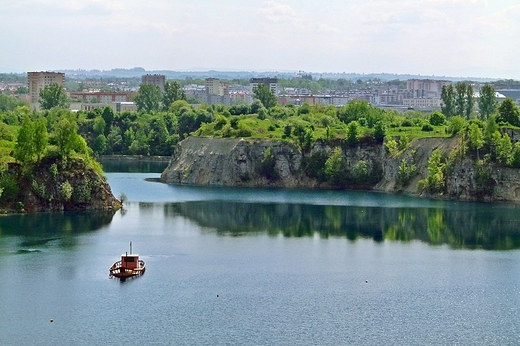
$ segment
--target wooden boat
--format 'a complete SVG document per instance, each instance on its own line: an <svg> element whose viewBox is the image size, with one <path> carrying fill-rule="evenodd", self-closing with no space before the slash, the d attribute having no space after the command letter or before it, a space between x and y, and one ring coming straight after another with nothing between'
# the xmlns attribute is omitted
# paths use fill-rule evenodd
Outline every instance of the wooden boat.
<svg viewBox="0 0 520 346"><path fill-rule="evenodd" d="M118 278L122 280L139 276L144 274L146 264L144 260L139 259L139 254L132 254L132 244L130 241L130 254L126 253L121 255L121 259L113 264L109 269L109 276Z"/></svg>

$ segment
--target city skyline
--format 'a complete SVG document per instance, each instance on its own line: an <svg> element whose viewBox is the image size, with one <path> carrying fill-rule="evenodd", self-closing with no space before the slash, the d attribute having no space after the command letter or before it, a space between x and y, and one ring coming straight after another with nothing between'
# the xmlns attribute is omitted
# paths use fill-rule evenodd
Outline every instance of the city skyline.
<svg viewBox="0 0 520 346"><path fill-rule="evenodd" d="M520 71L516 57L520 54L517 38L520 33L520 4L515 0L394 0L355 0L344 2L338 0L312 1L252 1L245 3L234 0L219 1L195 0L188 3L176 1L150 0L144 3L133 0L69 0L65 2L54 0L20 0L1 5L0 20L9 30L0 31L3 52L0 56L0 71L13 72L76 69L102 69L143 67L147 70L201 71L209 70L258 71L265 70L323 72L420 74L440 76L520 79Z"/></svg>

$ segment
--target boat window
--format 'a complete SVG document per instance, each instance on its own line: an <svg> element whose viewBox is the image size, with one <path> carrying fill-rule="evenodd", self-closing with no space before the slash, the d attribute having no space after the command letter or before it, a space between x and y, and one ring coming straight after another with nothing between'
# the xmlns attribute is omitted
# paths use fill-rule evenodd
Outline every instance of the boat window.
<svg viewBox="0 0 520 346"><path fill-rule="evenodd" d="M124 257L124 261L127 262L135 262L135 257Z"/></svg>

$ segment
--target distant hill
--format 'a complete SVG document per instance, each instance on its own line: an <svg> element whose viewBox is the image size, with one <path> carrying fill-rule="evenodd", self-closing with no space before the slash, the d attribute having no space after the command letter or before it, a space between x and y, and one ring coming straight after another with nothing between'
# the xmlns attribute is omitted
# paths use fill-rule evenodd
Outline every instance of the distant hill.
<svg viewBox="0 0 520 346"><path fill-rule="evenodd" d="M291 79L300 76L301 71L220 71L216 70L200 71L183 71L161 70L146 70L140 66L130 69L92 70L59 70L68 76L76 78L109 77L140 77L145 74L159 74L164 75L170 79L183 79L187 78L200 79L210 78L231 79L247 79L255 77L276 77L284 79ZM337 73L325 72L321 73L315 72L302 72L311 76L316 80L320 78L330 79L363 80L371 80L378 79L382 81L417 79L430 79L456 81L468 80L482 82L489 82L497 80L490 78L462 77L457 77L426 75L402 74L378 73Z"/></svg>
<svg viewBox="0 0 520 346"><path fill-rule="evenodd" d="M169 79L183 79L190 78L194 79L217 78L230 80L231 79L247 79L255 77L277 77L283 79L289 79L296 78L302 75L312 75L313 79L317 80L321 78L330 79L343 79L356 81L377 80L383 81L417 79L424 79L447 80L455 82L460 81L490 82L497 81L497 79L487 78L438 76L430 75L401 74L381 73L349 73L313 72L291 71L232 71L228 70L186 71L158 70L147 70L141 67L137 67L129 69L119 68L108 70L86 70L82 69L70 70L55 70L65 73L67 77L75 79L102 78L139 78L145 74L159 74L164 75ZM26 73L0 73L0 76L10 77L15 76L26 76Z"/></svg>

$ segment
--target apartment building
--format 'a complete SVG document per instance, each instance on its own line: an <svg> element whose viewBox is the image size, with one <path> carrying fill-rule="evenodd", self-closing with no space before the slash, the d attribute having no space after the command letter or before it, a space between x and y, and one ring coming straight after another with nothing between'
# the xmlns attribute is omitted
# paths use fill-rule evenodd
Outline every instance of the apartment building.
<svg viewBox="0 0 520 346"><path fill-rule="evenodd" d="M410 98L435 98L440 97L441 92L443 86L452 84L450 81L442 80L418 79L411 79L407 81L407 90L411 92Z"/></svg>
<svg viewBox="0 0 520 346"><path fill-rule="evenodd" d="M157 86L162 91L160 92L164 92L165 83L166 79L165 75L153 74L146 74L141 77L141 85L146 84Z"/></svg>
<svg viewBox="0 0 520 346"><path fill-rule="evenodd" d="M415 98L413 99L403 99L403 106L404 106L416 109L439 109L441 106L441 99L439 98Z"/></svg>
<svg viewBox="0 0 520 346"><path fill-rule="evenodd" d="M40 72L27 72L29 93L30 99L30 103L36 105L38 104L40 90L51 84L57 84L63 87L65 80L65 73L57 72Z"/></svg>
<svg viewBox="0 0 520 346"><path fill-rule="evenodd" d="M251 78L250 80L250 84L251 92L260 84L268 85L270 89L273 93L274 95L278 95L278 78L271 78L265 77L267 78Z"/></svg>
<svg viewBox="0 0 520 346"><path fill-rule="evenodd" d="M206 97L208 104L221 104L230 105L231 101L229 93L229 84L224 83L217 78L207 78L205 81L205 85Z"/></svg>
<svg viewBox="0 0 520 346"><path fill-rule="evenodd" d="M92 102L105 104L109 104L115 102L128 102L132 100L135 95L135 93L128 92L124 93L118 92L70 92L70 98L76 101L85 102Z"/></svg>

